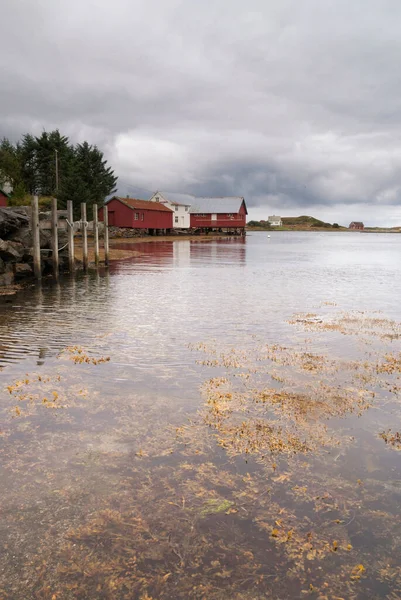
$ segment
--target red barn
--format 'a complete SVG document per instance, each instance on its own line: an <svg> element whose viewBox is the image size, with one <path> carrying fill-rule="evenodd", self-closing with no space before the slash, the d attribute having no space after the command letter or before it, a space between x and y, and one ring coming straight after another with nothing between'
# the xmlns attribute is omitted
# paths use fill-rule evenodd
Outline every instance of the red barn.
<svg viewBox="0 0 401 600"><path fill-rule="evenodd" d="M222 228L229 229L241 229L245 230L247 210L246 204L243 197L224 197L216 198L196 197L190 209L190 222L191 228L212 229L218 229Z"/></svg>
<svg viewBox="0 0 401 600"><path fill-rule="evenodd" d="M1 189L0 190L0 207L7 207L8 205L9 195Z"/></svg>
<svg viewBox="0 0 401 600"><path fill-rule="evenodd" d="M351 222L349 226L349 229L358 230L364 230L364 224L361 222Z"/></svg>
<svg viewBox="0 0 401 600"><path fill-rule="evenodd" d="M173 211L163 204L149 201L114 196L111 200L107 202L108 212L108 225L122 228L129 228L155 230L164 230L173 228ZM99 220L103 221L103 207L99 211Z"/></svg>

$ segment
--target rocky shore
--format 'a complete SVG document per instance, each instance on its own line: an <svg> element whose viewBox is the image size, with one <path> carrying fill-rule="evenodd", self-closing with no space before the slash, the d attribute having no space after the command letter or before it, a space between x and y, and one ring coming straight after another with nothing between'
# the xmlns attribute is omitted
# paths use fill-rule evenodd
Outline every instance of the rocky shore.
<svg viewBox="0 0 401 600"><path fill-rule="evenodd" d="M22 280L33 276L33 247L32 234L30 226L30 207L9 207L0 209L0 286L9 286ZM51 235L49 230L40 229L42 268L43 276L52 271ZM59 253L60 269L66 268L68 264L68 253L65 248ZM59 231L59 247L65 246L67 234L63 231ZM40 213L40 220L49 220L49 213Z"/></svg>

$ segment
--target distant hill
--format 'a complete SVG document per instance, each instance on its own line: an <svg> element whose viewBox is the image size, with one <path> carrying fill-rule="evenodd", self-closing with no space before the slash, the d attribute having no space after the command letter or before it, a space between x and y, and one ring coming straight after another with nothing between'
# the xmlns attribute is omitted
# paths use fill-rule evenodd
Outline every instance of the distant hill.
<svg viewBox="0 0 401 600"><path fill-rule="evenodd" d="M267 221L249 221L247 225L248 229L261 229L284 230L311 230L334 229L346 229L340 226L336 223L333 224L324 222L312 216L300 216L298 217L282 217L282 227L271 227Z"/></svg>
<svg viewBox="0 0 401 600"><path fill-rule="evenodd" d="M305 215L297 217L282 217L283 227L296 228L308 228L306 229L315 228L334 228L338 230L339 226L336 222L332 225L331 223L324 222L314 217L310 216L303 216Z"/></svg>

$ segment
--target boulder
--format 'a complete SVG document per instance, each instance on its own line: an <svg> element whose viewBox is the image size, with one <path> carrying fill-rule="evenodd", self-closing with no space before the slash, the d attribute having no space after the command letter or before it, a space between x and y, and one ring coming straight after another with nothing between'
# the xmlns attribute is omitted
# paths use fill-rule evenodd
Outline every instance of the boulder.
<svg viewBox="0 0 401 600"><path fill-rule="evenodd" d="M10 271L0 275L0 287L4 286L8 286L13 284L14 282L14 275L13 271Z"/></svg>
<svg viewBox="0 0 401 600"><path fill-rule="evenodd" d="M0 258L7 262L20 262L24 253L24 250L22 244L13 241L9 241L0 239Z"/></svg>
<svg viewBox="0 0 401 600"><path fill-rule="evenodd" d="M32 233L29 227L23 227L10 235L9 239L20 243L26 247L33 247L33 242ZM40 242L41 248L49 249L51 245L51 230L40 230Z"/></svg>
<svg viewBox="0 0 401 600"><path fill-rule="evenodd" d="M30 276L33 274L33 270L31 266L29 264L25 263L17 263L14 268L15 278L21 278Z"/></svg>
<svg viewBox="0 0 401 600"><path fill-rule="evenodd" d="M1 264L2 263L1 267L0 276L0 287L2 286L6 286L10 285L14 283L14 272L13 265L11 264L7 264L0 260Z"/></svg>
<svg viewBox="0 0 401 600"><path fill-rule="evenodd" d="M10 207L2 207L0 210L0 238L6 239L10 234L15 232L23 227L29 227L29 219L25 211L21 210L16 210Z"/></svg>

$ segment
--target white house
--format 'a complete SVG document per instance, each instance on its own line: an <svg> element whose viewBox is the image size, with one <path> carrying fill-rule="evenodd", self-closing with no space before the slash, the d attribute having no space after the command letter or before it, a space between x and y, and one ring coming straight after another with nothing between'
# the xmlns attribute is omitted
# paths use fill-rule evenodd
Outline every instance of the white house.
<svg viewBox="0 0 401 600"><path fill-rule="evenodd" d="M187 194L164 192L157 191L150 199L150 201L159 202L165 205L169 208L174 211L173 220L173 227L177 229L186 229L190 228L190 206L194 203L195 197L191 195Z"/></svg>
<svg viewBox="0 0 401 600"><path fill-rule="evenodd" d="M268 218L268 222L271 226L276 227L281 227L282 225L282 220L280 216L269 216Z"/></svg>

